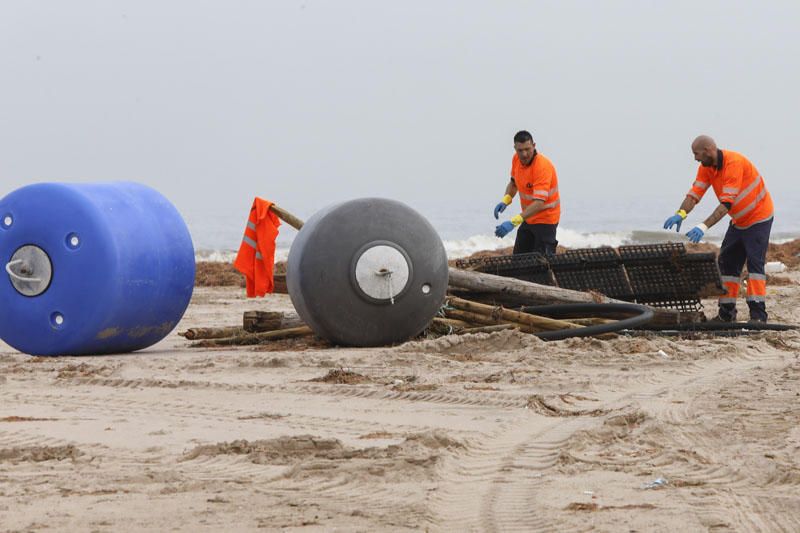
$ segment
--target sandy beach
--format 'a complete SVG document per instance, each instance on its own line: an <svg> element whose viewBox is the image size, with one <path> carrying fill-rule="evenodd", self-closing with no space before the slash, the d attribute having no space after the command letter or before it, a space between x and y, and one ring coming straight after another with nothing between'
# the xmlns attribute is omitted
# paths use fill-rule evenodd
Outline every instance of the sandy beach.
<svg viewBox="0 0 800 533"><path fill-rule="evenodd" d="M800 526L800 334L791 331L741 337L576 339L550 343L513 331L419 340L391 348L369 349L334 348L314 339L286 340L263 346L222 349L194 349L176 332L191 326L239 325L243 310L291 310L288 295L271 295L262 300L245 300L242 289L199 287L179 328L156 346L135 354L98 357L33 358L0 344L0 531L272 530L279 531L797 531ZM770 287L768 304L775 322L800 323L800 272L794 269Z"/></svg>

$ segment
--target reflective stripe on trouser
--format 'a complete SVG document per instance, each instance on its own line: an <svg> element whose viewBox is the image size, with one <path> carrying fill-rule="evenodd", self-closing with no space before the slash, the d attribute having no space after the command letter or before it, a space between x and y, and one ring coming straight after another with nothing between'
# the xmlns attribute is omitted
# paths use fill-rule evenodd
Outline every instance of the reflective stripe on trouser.
<svg viewBox="0 0 800 533"><path fill-rule="evenodd" d="M719 298L719 303L735 303L739 291L740 283L739 276L731 276L723 275L721 277L726 293Z"/></svg>
<svg viewBox="0 0 800 533"><path fill-rule="evenodd" d="M766 275L762 274L749 274L747 284L747 295L746 300L749 302L764 302L766 295Z"/></svg>

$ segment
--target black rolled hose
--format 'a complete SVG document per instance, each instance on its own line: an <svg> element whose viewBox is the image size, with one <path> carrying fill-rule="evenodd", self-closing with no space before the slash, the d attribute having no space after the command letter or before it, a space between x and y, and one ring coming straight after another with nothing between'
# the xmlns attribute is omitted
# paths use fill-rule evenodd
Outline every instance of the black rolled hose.
<svg viewBox="0 0 800 533"><path fill-rule="evenodd" d="M737 331L745 330L752 331L785 331L798 329L798 326L785 324L757 322L733 322L707 321L709 322L690 323L675 325L647 327L648 330L657 331L701 332L714 332Z"/></svg>
<svg viewBox="0 0 800 533"><path fill-rule="evenodd" d="M556 317L573 316L584 316L601 317L609 314L630 313L635 315L610 323L577 328L539 332L533 334L544 340L560 340L577 337L584 337L616 332L625 329L632 329L649 323L652 319L654 314L652 308L632 303L580 303L578 304L566 304L535 306L528 306L521 308L522 312L544 316Z"/></svg>
<svg viewBox="0 0 800 533"><path fill-rule="evenodd" d="M637 337L644 337L648 338L657 337L678 337L692 339L692 335L700 335L718 337L739 337L760 334L760 331L752 330L721 330L705 332L699 331L677 330L658 330L639 329L635 330L625 330L618 332L622 335Z"/></svg>

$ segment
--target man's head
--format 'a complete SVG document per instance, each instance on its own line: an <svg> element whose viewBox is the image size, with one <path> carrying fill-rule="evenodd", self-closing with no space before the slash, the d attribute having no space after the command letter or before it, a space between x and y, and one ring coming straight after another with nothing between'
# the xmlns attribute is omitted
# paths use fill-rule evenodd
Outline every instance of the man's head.
<svg viewBox="0 0 800 533"><path fill-rule="evenodd" d="M691 146L696 161L700 162L702 166L707 167L717 166L717 146L714 140L709 136L705 135L701 135L694 140Z"/></svg>
<svg viewBox="0 0 800 533"><path fill-rule="evenodd" d="M535 154L535 144L531 134L527 131L523 130L516 133L514 137L514 149L521 163L525 166L530 165Z"/></svg>

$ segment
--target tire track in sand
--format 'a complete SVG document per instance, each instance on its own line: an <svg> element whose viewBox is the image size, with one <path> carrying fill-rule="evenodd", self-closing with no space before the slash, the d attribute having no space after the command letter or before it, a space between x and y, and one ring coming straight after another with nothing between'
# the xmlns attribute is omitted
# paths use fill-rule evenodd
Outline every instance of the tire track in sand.
<svg viewBox="0 0 800 533"><path fill-rule="evenodd" d="M562 447L577 431L586 431L599 428L609 415L592 417L583 416L552 421L521 416L519 420L482 442L451 458L440 471L443 480L431 503L431 528L439 530L484 531L560 531L573 529L582 530L586 525L577 526L560 519L551 519L538 511L533 489L539 476L555 464ZM691 389L696 385L714 381L721 375L736 371L743 371L780 359L773 354L761 354L757 356L727 357L704 362L694 361L687 372L673 372L666 369L657 380L643 376L638 387L593 407L612 413L636 401L651 404L663 403L665 395ZM726 479L731 472L723 471L720 477ZM527 425L532 428L528 431L519 431Z"/></svg>

